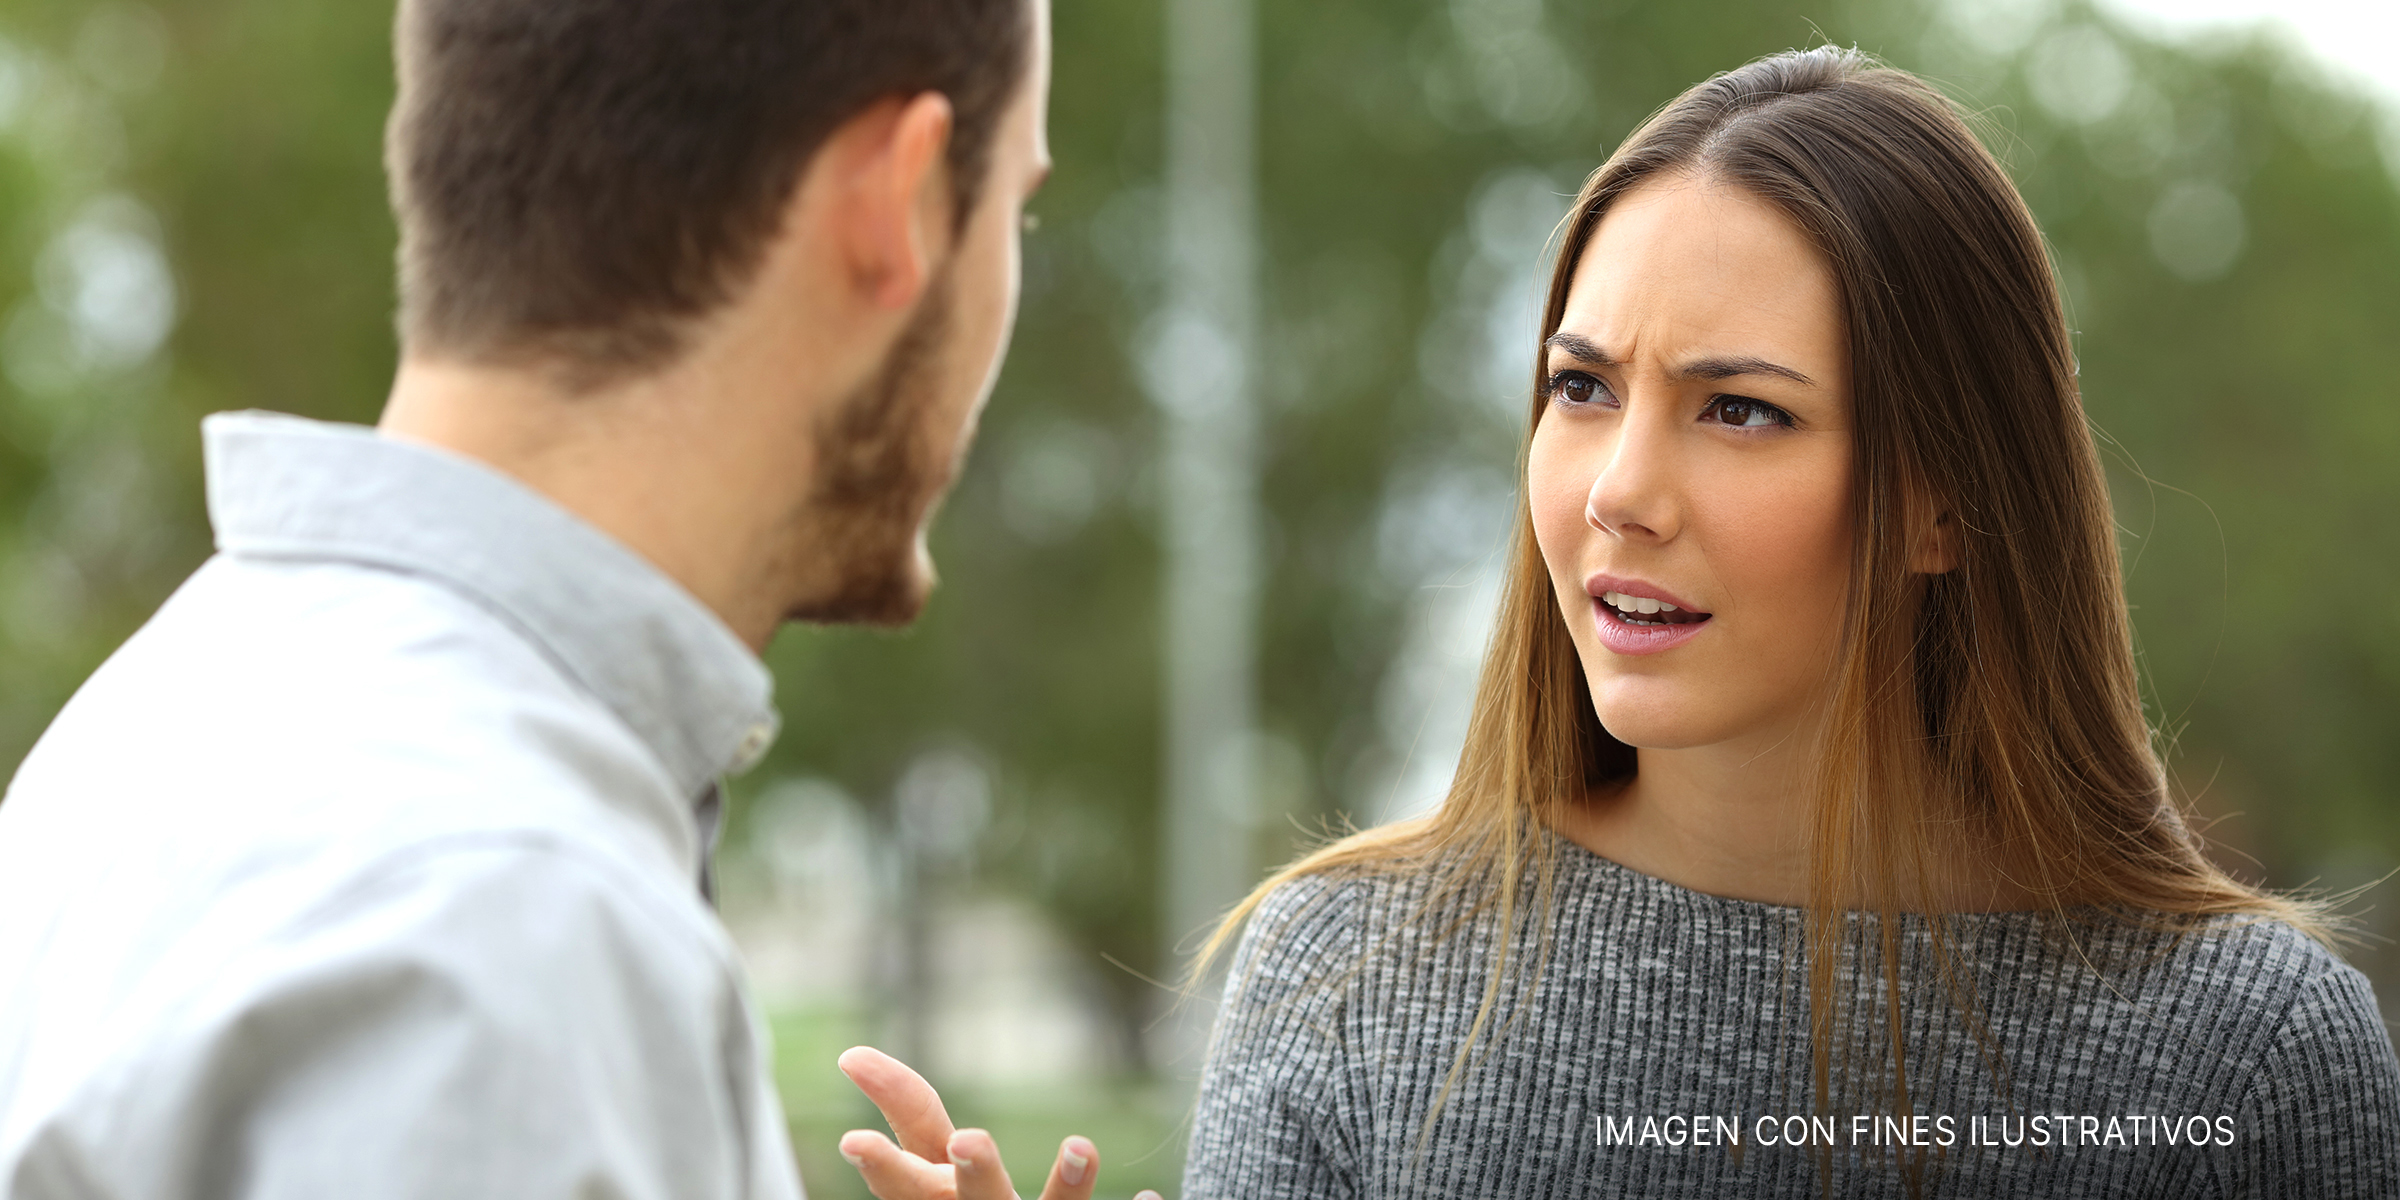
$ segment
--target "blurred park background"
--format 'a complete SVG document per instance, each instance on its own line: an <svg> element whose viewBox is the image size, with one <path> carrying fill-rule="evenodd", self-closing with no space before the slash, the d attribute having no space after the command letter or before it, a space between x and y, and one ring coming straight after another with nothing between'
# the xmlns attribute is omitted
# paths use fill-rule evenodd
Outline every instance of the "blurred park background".
<svg viewBox="0 0 2400 1200"><path fill-rule="evenodd" d="M2393 98L2270 26L2169 24L2072 0L1712 0L1305 0L1255 10L1255 337L1242 350L1249 407L1235 553L1254 581L1233 590L1238 769L1213 810L1221 878L1250 879L1326 829L1390 819L1439 796L1460 736L1512 491L1544 242L1579 182L1650 110L1709 73L1788 46L1852 43L1934 78L1978 112L2040 217L2071 303L2088 409L2107 444L2154 723L2226 863L2277 886L2354 887L2400 864L2400 123ZM786 731L767 763L737 783L723 900L779 1036L779 1070L806 1176L819 1196L862 1195L831 1149L835 1132L873 1121L830 1065L842 1046L877 1041L925 1067L962 1121L994 1126L1026 1183L1071 1128L1101 1139L1109 1194L1174 1181L1191 1061L1166 989L1196 929L1168 899L1172 625L1198 618L1174 600L1174 384L1155 367L1175 337L1168 0L1056 0L1055 179L1037 203L1020 331L980 442L933 541L946 583L920 626L902 635L792 629L771 649ZM391 249L378 146L390 85L387 2L312 0L0 0L0 769L9 769L76 685L208 552L196 428L201 414L244 406L371 422L393 367ZM2400 1002L2392 897L2369 891L2354 959Z"/></svg>

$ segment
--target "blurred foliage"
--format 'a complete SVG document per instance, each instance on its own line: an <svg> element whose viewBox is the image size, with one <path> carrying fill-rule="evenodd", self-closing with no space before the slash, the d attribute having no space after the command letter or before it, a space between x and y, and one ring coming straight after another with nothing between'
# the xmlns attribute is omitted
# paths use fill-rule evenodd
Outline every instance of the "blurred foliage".
<svg viewBox="0 0 2400 1200"><path fill-rule="evenodd" d="M1944 7L1902 0L1640 4L1622 0L1317 0L1261 6L1268 587L1259 686L1267 736L1256 850L1263 868L1327 820L1366 819L1408 747L1387 710L1418 590L1489 554L1515 469L1518 401L1543 235L1581 178L1648 112L1708 73L1796 44L1850 42L1934 77L1977 112L2047 230L2072 304L2089 412L2108 438L2145 668L2172 762L2242 870L2280 885L2363 882L2400 857L2400 740L2388 732L2400 697L2400 526L2383 522L2400 498L2400 193L2383 149L2392 117L2261 35L2162 45L2077 4ZM391 230L379 172L390 6L272 0L0 1L0 671L0 762L14 762L79 680L206 554L195 423L208 410L257 407L371 421L391 371ZM995 783L975 877L1038 898L1085 950L1149 972L1172 969L1156 909L1160 694L1153 419L1133 365L1159 291L1161 24L1158 0L1056 0L1055 179L1039 201L1016 345L972 462L935 533L946 584L921 625L903 635L793 629L772 648L787 732L757 779L822 776L880 812L909 761L931 747L976 755ZM1129 970L1102 968L1131 1062L1157 994ZM151 353L137 321L166 286L173 332ZM162 250L172 278L143 290L142 245Z"/></svg>

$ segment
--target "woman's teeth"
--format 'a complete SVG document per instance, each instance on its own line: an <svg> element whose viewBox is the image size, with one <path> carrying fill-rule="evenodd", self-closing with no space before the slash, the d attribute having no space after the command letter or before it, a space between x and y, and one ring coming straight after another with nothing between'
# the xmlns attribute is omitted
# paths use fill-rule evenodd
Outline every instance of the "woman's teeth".
<svg viewBox="0 0 2400 1200"><path fill-rule="evenodd" d="M1606 592L1600 597L1612 606L1624 612L1631 613L1650 614L1662 611L1677 611L1676 606L1646 597L1634 597L1622 593Z"/></svg>
<svg viewBox="0 0 2400 1200"><path fill-rule="evenodd" d="M1615 592L1601 593L1600 599L1616 610L1628 623L1644 625L1679 624L1707 618L1708 614L1680 612L1675 605L1647 597L1637 597Z"/></svg>

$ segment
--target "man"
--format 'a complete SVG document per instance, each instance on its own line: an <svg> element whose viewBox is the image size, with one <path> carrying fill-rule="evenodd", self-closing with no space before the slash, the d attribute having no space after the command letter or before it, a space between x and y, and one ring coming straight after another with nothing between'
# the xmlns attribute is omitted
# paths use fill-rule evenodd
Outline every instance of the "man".
<svg viewBox="0 0 2400 1200"><path fill-rule="evenodd" d="M20 768L0 809L0 1193L12 1197L798 1197L800 1190L734 952L705 899L722 775L754 763L776 730L760 651L785 620L907 622L932 586L922 531L966 447L1014 318L1022 205L1046 172L1047 10L1040 0L402 0L396 30L400 91L386 147L401 243L401 364L379 432L258 414L214 416L204 427L217 554L81 690ZM1061 1164L1081 1164L1059 1196L1090 1194L1090 1144L1073 1138ZM964 1190L989 1177L933 1159ZM896 1076L877 1099L915 1099Z"/></svg>

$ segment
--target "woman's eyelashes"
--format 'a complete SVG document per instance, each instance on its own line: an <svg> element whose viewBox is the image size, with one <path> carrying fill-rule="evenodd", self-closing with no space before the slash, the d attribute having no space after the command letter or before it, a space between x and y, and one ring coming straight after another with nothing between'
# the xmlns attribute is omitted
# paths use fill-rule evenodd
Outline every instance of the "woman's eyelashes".
<svg viewBox="0 0 2400 1200"><path fill-rule="evenodd" d="M1711 399L1701 415L1703 420L1711 419L1732 427L1749 429L1793 426L1795 420L1788 412L1772 404L1747 397L1722 395Z"/></svg>
<svg viewBox="0 0 2400 1200"><path fill-rule="evenodd" d="M1767 402L1743 396L1719 395L1710 398L1699 415L1699 420L1716 422L1733 428L1756 429L1794 426L1795 420L1786 410ZM1568 409L1619 407L1618 398L1604 380L1585 372L1571 369L1554 372L1545 384L1545 394L1552 405Z"/></svg>
<svg viewBox="0 0 2400 1200"><path fill-rule="evenodd" d="M1616 398L1606 383L1595 376L1577 370L1564 370L1552 373L1544 390L1551 403L1568 409L1594 405L1613 406Z"/></svg>

